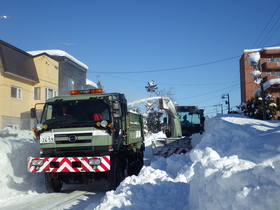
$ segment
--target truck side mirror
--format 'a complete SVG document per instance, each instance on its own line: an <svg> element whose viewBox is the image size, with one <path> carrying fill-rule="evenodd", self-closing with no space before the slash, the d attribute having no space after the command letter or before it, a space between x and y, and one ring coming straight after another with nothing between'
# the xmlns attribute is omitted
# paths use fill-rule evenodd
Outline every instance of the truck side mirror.
<svg viewBox="0 0 280 210"><path fill-rule="evenodd" d="M114 110L119 110L119 102L117 101L113 101L113 102L112 106Z"/></svg>
<svg viewBox="0 0 280 210"><path fill-rule="evenodd" d="M32 119L36 118L36 109L35 108L31 108L30 113L31 113L31 117Z"/></svg>
<svg viewBox="0 0 280 210"><path fill-rule="evenodd" d="M163 119L164 124L168 123L167 122L167 118L165 116Z"/></svg>
<svg viewBox="0 0 280 210"><path fill-rule="evenodd" d="M121 117L120 110L120 105L118 101L113 101L112 107L113 109L113 116L114 118L118 118Z"/></svg>
<svg viewBox="0 0 280 210"><path fill-rule="evenodd" d="M204 123L205 119L205 117L201 117L201 122Z"/></svg>
<svg viewBox="0 0 280 210"><path fill-rule="evenodd" d="M113 117L116 118L120 118L121 117L120 112L119 110L113 110Z"/></svg>

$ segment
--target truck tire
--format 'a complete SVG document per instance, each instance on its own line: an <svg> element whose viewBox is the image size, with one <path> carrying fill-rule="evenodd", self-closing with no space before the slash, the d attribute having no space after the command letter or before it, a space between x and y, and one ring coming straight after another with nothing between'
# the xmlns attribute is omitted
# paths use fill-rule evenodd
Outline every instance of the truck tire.
<svg viewBox="0 0 280 210"><path fill-rule="evenodd" d="M144 155L143 150L142 150L135 153L134 153L128 161L128 171L127 169L128 176L136 175L137 176L142 168L144 164Z"/></svg>
<svg viewBox="0 0 280 210"><path fill-rule="evenodd" d="M141 151L138 153L137 152L137 156L136 163L134 173L136 175L138 175L142 168L144 164L144 154L143 150Z"/></svg>
<svg viewBox="0 0 280 210"><path fill-rule="evenodd" d="M45 186L47 190L49 193L60 192L63 184L58 178L52 178L52 174L50 173L45 173Z"/></svg>
<svg viewBox="0 0 280 210"><path fill-rule="evenodd" d="M118 158L114 158L116 159L112 161L110 172L109 170L108 175L108 179L109 189L112 190L116 190L116 189L119 185L121 182L123 178L123 172L120 159Z"/></svg>

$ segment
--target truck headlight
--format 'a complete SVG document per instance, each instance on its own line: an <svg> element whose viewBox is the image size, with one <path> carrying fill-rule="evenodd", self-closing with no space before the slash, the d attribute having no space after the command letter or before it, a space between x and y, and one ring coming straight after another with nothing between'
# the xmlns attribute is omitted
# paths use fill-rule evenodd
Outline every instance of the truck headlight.
<svg viewBox="0 0 280 210"><path fill-rule="evenodd" d="M92 158L90 159L89 160L89 165L100 165L101 164L101 160L97 158L98 159L94 159Z"/></svg>
<svg viewBox="0 0 280 210"><path fill-rule="evenodd" d="M39 131L43 129L43 124L38 124L37 126L37 130L39 130Z"/></svg>
<svg viewBox="0 0 280 210"><path fill-rule="evenodd" d="M102 120L101 122L101 126L105 128L106 128L106 127L108 124L109 123L105 120Z"/></svg>
<svg viewBox="0 0 280 210"><path fill-rule="evenodd" d="M32 161L32 165L35 166L42 166L43 164L43 160L41 159L33 159Z"/></svg>

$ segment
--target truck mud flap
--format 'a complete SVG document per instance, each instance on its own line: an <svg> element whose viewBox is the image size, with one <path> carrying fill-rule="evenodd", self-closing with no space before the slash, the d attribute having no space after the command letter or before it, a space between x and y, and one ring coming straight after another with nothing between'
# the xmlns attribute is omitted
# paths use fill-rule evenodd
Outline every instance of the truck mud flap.
<svg viewBox="0 0 280 210"><path fill-rule="evenodd" d="M109 171L110 169L110 156L102 156L98 157L43 157L37 158L29 157L28 160L28 171L31 172L54 172L58 173L63 172L100 172Z"/></svg>

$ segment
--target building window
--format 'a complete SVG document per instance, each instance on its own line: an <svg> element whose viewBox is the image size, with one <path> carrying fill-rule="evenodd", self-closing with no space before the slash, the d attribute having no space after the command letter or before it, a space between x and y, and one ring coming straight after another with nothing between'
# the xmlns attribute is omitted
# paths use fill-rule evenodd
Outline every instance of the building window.
<svg viewBox="0 0 280 210"><path fill-rule="evenodd" d="M268 72L267 71L266 76L276 76L280 77L280 72Z"/></svg>
<svg viewBox="0 0 280 210"><path fill-rule="evenodd" d="M280 62L280 58L266 58L266 60L264 61L269 62Z"/></svg>
<svg viewBox="0 0 280 210"><path fill-rule="evenodd" d="M11 96L12 98L21 99L22 97L22 89L17 87L12 86L11 89Z"/></svg>
<svg viewBox="0 0 280 210"><path fill-rule="evenodd" d="M34 100L41 100L41 87L34 87Z"/></svg>
<svg viewBox="0 0 280 210"><path fill-rule="evenodd" d="M46 100L52 98L56 96L56 90L51 89L49 88L45 88L45 98Z"/></svg>
<svg viewBox="0 0 280 210"><path fill-rule="evenodd" d="M253 69L259 69L259 64L254 64L253 67Z"/></svg>
<svg viewBox="0 0 280 210"><path fill-rule="evenodd" d="M74 90L74 80L72 78L68 78L68 91Z"/></svg>

